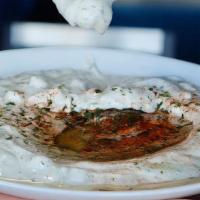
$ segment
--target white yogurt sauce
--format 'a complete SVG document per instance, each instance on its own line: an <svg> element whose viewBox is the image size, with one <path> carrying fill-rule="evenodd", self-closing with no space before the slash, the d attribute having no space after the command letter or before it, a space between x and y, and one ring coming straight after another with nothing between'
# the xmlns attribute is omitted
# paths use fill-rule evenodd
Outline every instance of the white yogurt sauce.
<svg viewBox="0 0 200 200"><path fill-rule="evenodd" d="M130 108L139 109L148 112L152 112L158 109L163 109L167 110L173 114L180 116L184 115L188 120L193 120L197 127L199 124L200 105L192 102L192 95L199 91L190 84L179 78L170 77L160 78L115 77L99 74L97 69L94 68L89 71L62 70L58 71L34 72L30 74L23 74L4 79L0 79L0 92L1 106L5 106L10 103L20 106L24 104L30 106L45 107L50 106L51 111L59 111L64 109L66 113L73 110L79 111L83 109L108 108ZM15 138L20 139L20 135L16 129L12 127L0 122L0 177L7 178L25 180L30 180L34 182L51 183L80 186L83 185L102 189L109 185L134 187L139 184L157 183L167 181L181 180L187 178L200 177L200 133L198 132L188 141L184 143L160 154L156 154L148 158L131 161L100 163L69 161L65 165L56 163L50 159L39 154L34 154L24 149L15 142ZM52 104L48 105L50 99ZM189 101L191 103L186 106Z"/></svg>
<svg viewBox="0 0 200 200"><path fill-rule="evenodd" d="M112 19L112 3L116 0L53 0L53 1L56 5L58 9L58 10L67 21L73 26L78 26L82 28L91 29L93 29L100 33L102 33L106 31Z"/></svg>

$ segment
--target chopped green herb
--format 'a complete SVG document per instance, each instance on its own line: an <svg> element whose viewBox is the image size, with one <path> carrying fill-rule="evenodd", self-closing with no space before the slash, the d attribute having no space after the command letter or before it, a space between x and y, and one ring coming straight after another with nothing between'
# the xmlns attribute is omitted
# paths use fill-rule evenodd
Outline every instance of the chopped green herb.
<svg viewBox="0 0 200 200"><path fill-rule="evenodd" d="M25 144L29 144L29 141L25 139L24 142Z"/></svg>
<svg viewBox="0 0 200 200"><path fill-rule="evenodd" d="M89 111L85 111L84 116L87 120L90 120L94 118L94 113Z"/></svg>
<svg viewBox="0 0 200 200"><path fill-rule="evenodd" d="M4 138L7 140L12 140L13 137L11 136L6 137L8 138Z"/></svg>
<svg viewBox="0 0 200 200"><path fill-rule="evenodd" d="M95 93L102 93L102 90L98 89L95 89Z"/></svg>
<svg viewBox="0 0 200 200"><path fill-rule="evenodd" d="M25 116L25 112L21 107L20 109L20 114L21 116Z"/></svg>
<svg viewBox="0 0 200 200"><path fill-rule="evenodd" d="M48 106L52 105L52 103L53 103L51 99L49 99L48 102Z"/></svg>
<svg viewBox="0 0 200 200"><path fill-rule="evenodd" d="M36 138L40 138L40 135L36 133L33 133L33 136Z"/></svg>
<svg viewBox="0 0 200 200"><path fill-rule="evenodd" d="M100 119L101 109L98 108L93 111L89 111L87 109L84 113L84 117L88 120L90 120L94 119L98 121Z"/></svg>
<svg viewBox="0 0 200 200"><path fill-rule="evenodd" d="M177 128L183 128L184 127L193 125L193 122L188 122L182 125L177 126Z"/></svg>
<svg viewBox="0 0 200 200"><path fill-rule="evenodd" d="M17 105L13 102L9 102L5 104L8 105L14 105L12 106Z"/></svg>
<svg viewBox="0 0 200 200"><path fill-rule="evenodd" d="M41 108L40 110L41 114L45 114L45 113L50 111L50 108Z"/></svg>
<svg viewBox="0 0 200 200"><path fill-rule="evenodd" d="M179 102L175 102L172 104L176 107L181 107L181 103Z"/></svg>
<svg viewBox="0 0 200 200"><path fill-rule="evenodd" d="M36 116L32 119L34 120L38 120L42 117L39 115L37 116Z"/></svg>
<svg viewBox="0 0 200 200"><path fill-rule="evenodd" d="M71 97L71 107L72 105L71 110L73 112L75 107L77 107L77 105L73 103L74 99L75 98Z"/></svg>
<svg viewBox="0 0 200 200"><path fill-rule="evenodd" d="M61 89L66 85L62 84L58 86L58 89Z"/></svg>
<svg viewBox="0 0 200 200"><path fill-rule="evenodd" d="M63 110L67 109L67 105L65 105L62 110L65 111Z"/></svg>
<svg viewBox="0 0 200 200"><path fill-rule="evenodd" d="M119 88L114 87L113 86L112 91L115 91Z"/></svg>
<svg viewBox="0 0 200 200"><path fill-rule="evenodd" d="M163 104L163 102L159 102L161 103L157 104L156 110L159 111L157 110L161 110L160 109Z"/></svg>
<svg viewBox="0 0 200 200"><path fill-rule="evenodd" d="M132 93L132 90L130 88L128 89L130 94Z"/></svg>
<svg viewBox="0 0 200 200"><path fill-rule="evenodd" d="M159 94L160 97L171 97L170 93L167 91L164 92Z"/></svg>
<svg viewBox="0 0 200 200"><path fill-rule="evenodd" d="M26 136L25 131L22 131L21 135L22 133L22 137L23 136L27 138L27 134Z"/></svg>
<svg viewBox="0 0 200 200"><path fill-rule="evenodd" d="M33 130L35 132L39 131L39 128L38 127L34 127Z"/></svg>
<svg viewBox="0 0 200 200"><path fill-rule="evenodd" d="M97 121L100 119L100 115L102 111L101 109L97 108L95 111L94 115Z"/></svg>
<svg viewBox="0 0 200 200"><path fill-rule="evenodd" d="M163 113L169 114L169 111L162 108L162 109L159 110L163 112L165 112Z"/></svg>
<svg viewBox="0 0 200 200"><path fill-rule="evenodd" d="M153 87L150 87L149 90L152 91L153 91Z"/></svg>

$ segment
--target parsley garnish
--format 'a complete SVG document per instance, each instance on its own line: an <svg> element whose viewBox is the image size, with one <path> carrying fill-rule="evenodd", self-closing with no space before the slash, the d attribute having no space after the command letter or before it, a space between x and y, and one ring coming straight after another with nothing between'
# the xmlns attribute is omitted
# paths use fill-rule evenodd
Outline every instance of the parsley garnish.
<svg viewBox="0 0 200 200"><path fill-rule="evenodd" d="M153 91L153 87L150 87L149 90L152 91Z"/></svg>
<svg viewBox="0 0 200 200"><path fill-rule="evenodd" d="M44 108L46 107L40 109L41 114L42 113L45 114L45 113L50 111L50 108Z"/></svg>
<svg viewBox="0 0 200 200"><path fill-rule="evenodd" d="M159 94L160 97L171 97L170 93L167 91L164 92Z"/></svg>
<svg viewBox="0 0 200 200"><path fill-rule="evenodd" d="M95 89L95 93L102 93L102 90L98 89Z"/></svg>
<svg viewBox="0 0 200 200"><path fill-rule="evenodd" d="M48 99L48 106L52 105L52 103L53 103L51 99Z"/></svg>
<svg viewBox="0 0 200 200"><path fill-rule="evenodd" d="M75 108L76 107L78 106L75 104L74 103L74 99L75 98L71 97L71 107L72 105L71 110L73 112Z"/></svg>
<svg viewBox="0 0 200 200"><path fill-rule="evenodd" d="M7 140L12 140L13 137L11 136L6 137L8 138L4 138Z"/></svg>
<svg viewBox="0 0 200 200"><path fill-rule="evenodd" d="M173 103L175 107L181 107L181 103L179 102L175 102Z"/></svg>
<svg viewBox="0 0 200 200"><path fill-rule="evenodd" d="M100 115L102 110L98 108L93 111L89 111L87 110L84 112L84 116L88 121L94 119L98 121L100 119Z"/></svg>
<svg viewBox="0 0 200 200"><path fill-rule="evenodd" d="M58 89L61 89L66 85L62 84L58 86Z"/></svg>
<svg viewBox="0 0 200 200"><path fill-rule="evenodd" d="M119 88L114 87L113 86L112 91L115 91Z"/></svg>
<svg viewBox="0 0 200 200"><path fill-rule="evenodd" d="M85 111L84 113L84 117L88 120L90 120L94 118L94 113L89 111Z"/></svg>
<svg viewBox="0 0 200 200"><path fill-rule="evenodd" d="M5 104L8 105L14 105L12 106L17 105L13 102L9 102Z"/></svg>
<svg viewBox="0 0 200 200"><path fill-rule="evenodd" d="M163 102L159 102L161 103L157 104L156 110L159 111L157 110L161 110L160 109L163 104Z"/></svg>
<svg viewBox="0 0 200 200"><path fill-rule="evenodd" d="M25 112L21 107L20 109L20 114L21 116L25 116Z"/></svg>

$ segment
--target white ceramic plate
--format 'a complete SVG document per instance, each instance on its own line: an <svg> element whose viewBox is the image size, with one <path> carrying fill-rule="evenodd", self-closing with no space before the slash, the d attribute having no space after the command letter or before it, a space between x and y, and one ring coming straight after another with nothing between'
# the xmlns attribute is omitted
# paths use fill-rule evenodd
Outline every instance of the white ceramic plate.
<svg viewBox="0 0 200 200"><path fill-rule="evenodd" d="M180 61L141 53L126 51L120 51L103 49L85 48L73 48L45 48L21 50L7 51L0 53L0 77L3 77L26 71L50 69L69 67L78 69L84 64L87 57L91 55L95 58L99 68L106 73L141 76L152 76L177 75L183 77L187 80L199 86L200 86L200 67L197 65ZM135 191L121 192L77 191L54 188L46 186L38 186L13 182L0 181L0 192L21 197L40 200L53 200L57 199L62 200L66 199L75 200L80 200L84 199L91 200L125 200L152 200L174 198L197 194L200 190L200 182L190 182L190 184L180 185L172 187L168 187L157 189Z"/></svg>

